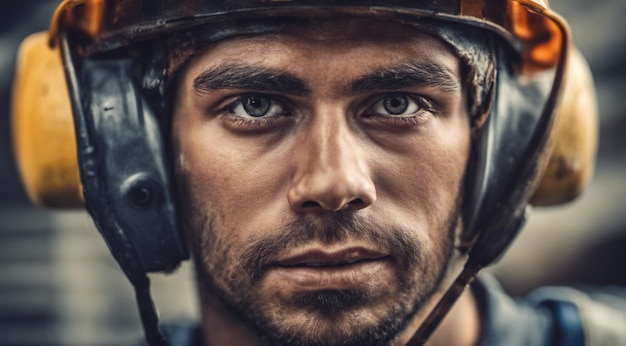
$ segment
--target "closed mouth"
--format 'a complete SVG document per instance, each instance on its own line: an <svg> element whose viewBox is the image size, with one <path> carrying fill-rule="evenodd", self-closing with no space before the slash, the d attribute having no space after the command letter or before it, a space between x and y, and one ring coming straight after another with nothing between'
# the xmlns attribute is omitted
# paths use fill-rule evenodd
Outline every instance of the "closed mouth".
<svg viewBox="0 0 626 346"><path fill-rule="evenodd" d="M302 267L320 268L325 267L348 266L368 262L380 260L387 258L388 254L378 251L372 250L360 248L347 248L339 251L329 252L318 250L307 251L303 253L297 254L286 258L280 259L273 264L277 266L285 268Z"/></svg>
<svg viewBox="0 0 626 346"><path fill-rule="evenodd" d="M294 264L278 264L278 266L287 268L292 267L323 267L342 266L355 264L372 261L382 259L386 257L380 257L382 258L369 259L347 260L341 261L319 262L306 262Z"/></svg>

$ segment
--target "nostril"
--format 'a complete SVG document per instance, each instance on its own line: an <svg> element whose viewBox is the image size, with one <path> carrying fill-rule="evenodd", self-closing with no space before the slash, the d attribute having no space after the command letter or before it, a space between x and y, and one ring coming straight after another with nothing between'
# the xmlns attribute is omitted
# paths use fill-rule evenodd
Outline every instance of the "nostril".
<svg viewBox="0 0 626 346"><path fill-rule="evenodd" d="M307 201L306 201L301 204L301 208L303 209L318 208L322 206L318 203L314 201L309 201L311 200Z"/></svg>
<svg viewBox="0 0 626 346"><path fill-rule="evenodd" d="M338 211L339 210L348 209L352 209L357 210L365 208L367 205L362 199L358 198L351 201L347 203L339 205L339 204L335 205L331 204L326 205L312 200L308 200L304 202L300 205L301 209L313 209L320 208Z"/></svg>
<svg viewBox="0 0 626 346"><path fill-rule="evenodd" d="M365 207L366 206L364 201L360 198L358 198L349 202L345 207L350 208L357 209L361 209Z"/></svg>

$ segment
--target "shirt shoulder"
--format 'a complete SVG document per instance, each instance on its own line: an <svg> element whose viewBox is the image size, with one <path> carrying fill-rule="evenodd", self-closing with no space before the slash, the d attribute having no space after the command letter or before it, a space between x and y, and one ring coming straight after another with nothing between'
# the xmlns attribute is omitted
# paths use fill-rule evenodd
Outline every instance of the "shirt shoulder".
<svg viewBox="0 0 626 346"><path fill-rule="evenodd" d="M575 306L579 316L584 338L584 345L603 346L626 346L626 288L610 287L600 289L594 288L575 289L564 287L545 287L535 291L528 297L539 304L555 304L567 304Z"/></svg>
<svg viewBox="0 0 626 346"><path fill-rule="evenodd" d="M545 287L532 292L525 299L514 299L507 295L495 279L488 275L480 275L471 287L482 310L483 330L481 346L502 345L572 346L587 345L626 346L626 289L620 294L604 294L603 299L599 299L597 295L566 287Z"/></svg>

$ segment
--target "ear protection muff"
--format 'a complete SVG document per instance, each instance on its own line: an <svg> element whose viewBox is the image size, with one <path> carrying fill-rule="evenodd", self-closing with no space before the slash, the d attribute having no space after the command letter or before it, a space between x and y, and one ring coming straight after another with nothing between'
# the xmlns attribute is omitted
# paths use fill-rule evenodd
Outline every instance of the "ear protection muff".
<svg viewBox="0 0 626 346"><path fill-rule="evenodd" d="M550 156L547 168L543 175L540 183L531 200L531 204L537 206L548 206L562 204L573 200L581 194L590 181L594 170L597 147L597 133L598 115L594 84L590 70L584 58L577 49L571 49L565 80L563 98L557 111L554 127L551 132L549 141L551 148L548 152Z"/></svg>
<svg viewBox="0 0 626 346"><path fill-rule="evenodd" d="M23 184L29 197L35 204L55 208L78 208L83 206L82 189L80 183L70 99L64 74L61 58L58 49L52 50L48 44L48 35L42 32L31 35L22 42L19 50L12 97L12 125L14 152Z"/></svg>
<svg viewBox="0 0 626 346"><path fill-rule="evenodd" d="M586 165L593 166L595 149L595 126L587 126L589 122L595 122L596 115L592 84L587 82L582 87L567 85L574 81L572 74L579 73L585 61L578 55L569 61L570 45L569 29L562 19L548 9L537 11L531 6L513 3L514 30L523 41L525 48L521 64L516 64L515 53L511 55L504 45L496 45L497 86L490 114L485 124L478 130L474 144L475 156L469 173L472 184L467 191L466 225L459 250L467 254L467 260L461 271L407 345L422 345L427 339L467 285L481 269L497 260L516 237L526 220L527 204L534 198L535 203L546 205L568 201L581 192L581 185L587 184L592 168L572 167L568 169L562 166L579 161L562 159L572 154L569 150L580 150L581 154L573 154L576 158L587 159ZM585 87L590 94L580 104L582 108L568 107L563 104L577 97L576 93L585 93ZM562 179L547 167L557 165L576 177ZM584 141L568 148L573 138L586 137ZM545 35L527 35L534 32ZM577 123L581 127L573 128Z"/></svg>
<svg viewBox="0 0 626 346"><path fill-rule="evenodd" d="M20 47L13 91L12 119L14 148L21 178L32 201L43 206L58 208L75 208L84 204L93 216L99 227L113 254L126 272L144 273L171 269L188 256L179 235L168 168L164 160L166 156L156 115L147 104L134 79L135 68L133 59L84 61L79 83L73 87L80 96L73 99L80 104L72 105L59 48L50 49L46 33L38 33L27 38ZM76 125L76 119L83 123ZM78 110L86 114L76 114Z"/></svg>
<svg viewBox="0 0 626 346"><path fill-rule="evenodd" d="M166 151L159 119L164 103L149 103L147 97L164 99L164 85L165 57L156 49L144 50L136 54L110 56L104 59L88 57L79 60L74 57L75 52L71 48L70 33L64 32L57 36L70 98L76 145L77 160L86 208L107 244L110 251L135 289L141 318L148 343L152 345L163 345L167 344L159 330L157 314L150 295L148 272L170 271L176 267L189 256L178 231L178 224Z"/></svg>

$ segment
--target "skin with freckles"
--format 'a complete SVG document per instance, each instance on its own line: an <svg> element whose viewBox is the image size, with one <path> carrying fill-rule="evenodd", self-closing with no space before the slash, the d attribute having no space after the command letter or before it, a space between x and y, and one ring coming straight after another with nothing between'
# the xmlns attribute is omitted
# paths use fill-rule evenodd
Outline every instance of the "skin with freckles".
<svg viewBox="0 0 626 346"><path fill-rule="evenodd" d="M359 20L328 21L289 28L282 33L240 36L215 43L184 66L178 80L172 124L172 137L184 233L197 266L206 344L231 345L279 344L300 345L376 345L401 344L412 335L446 276L454 250L454 236L459 232L463 181L470 152L470 128L458 58L443 42L412 27Z"/></svg>

